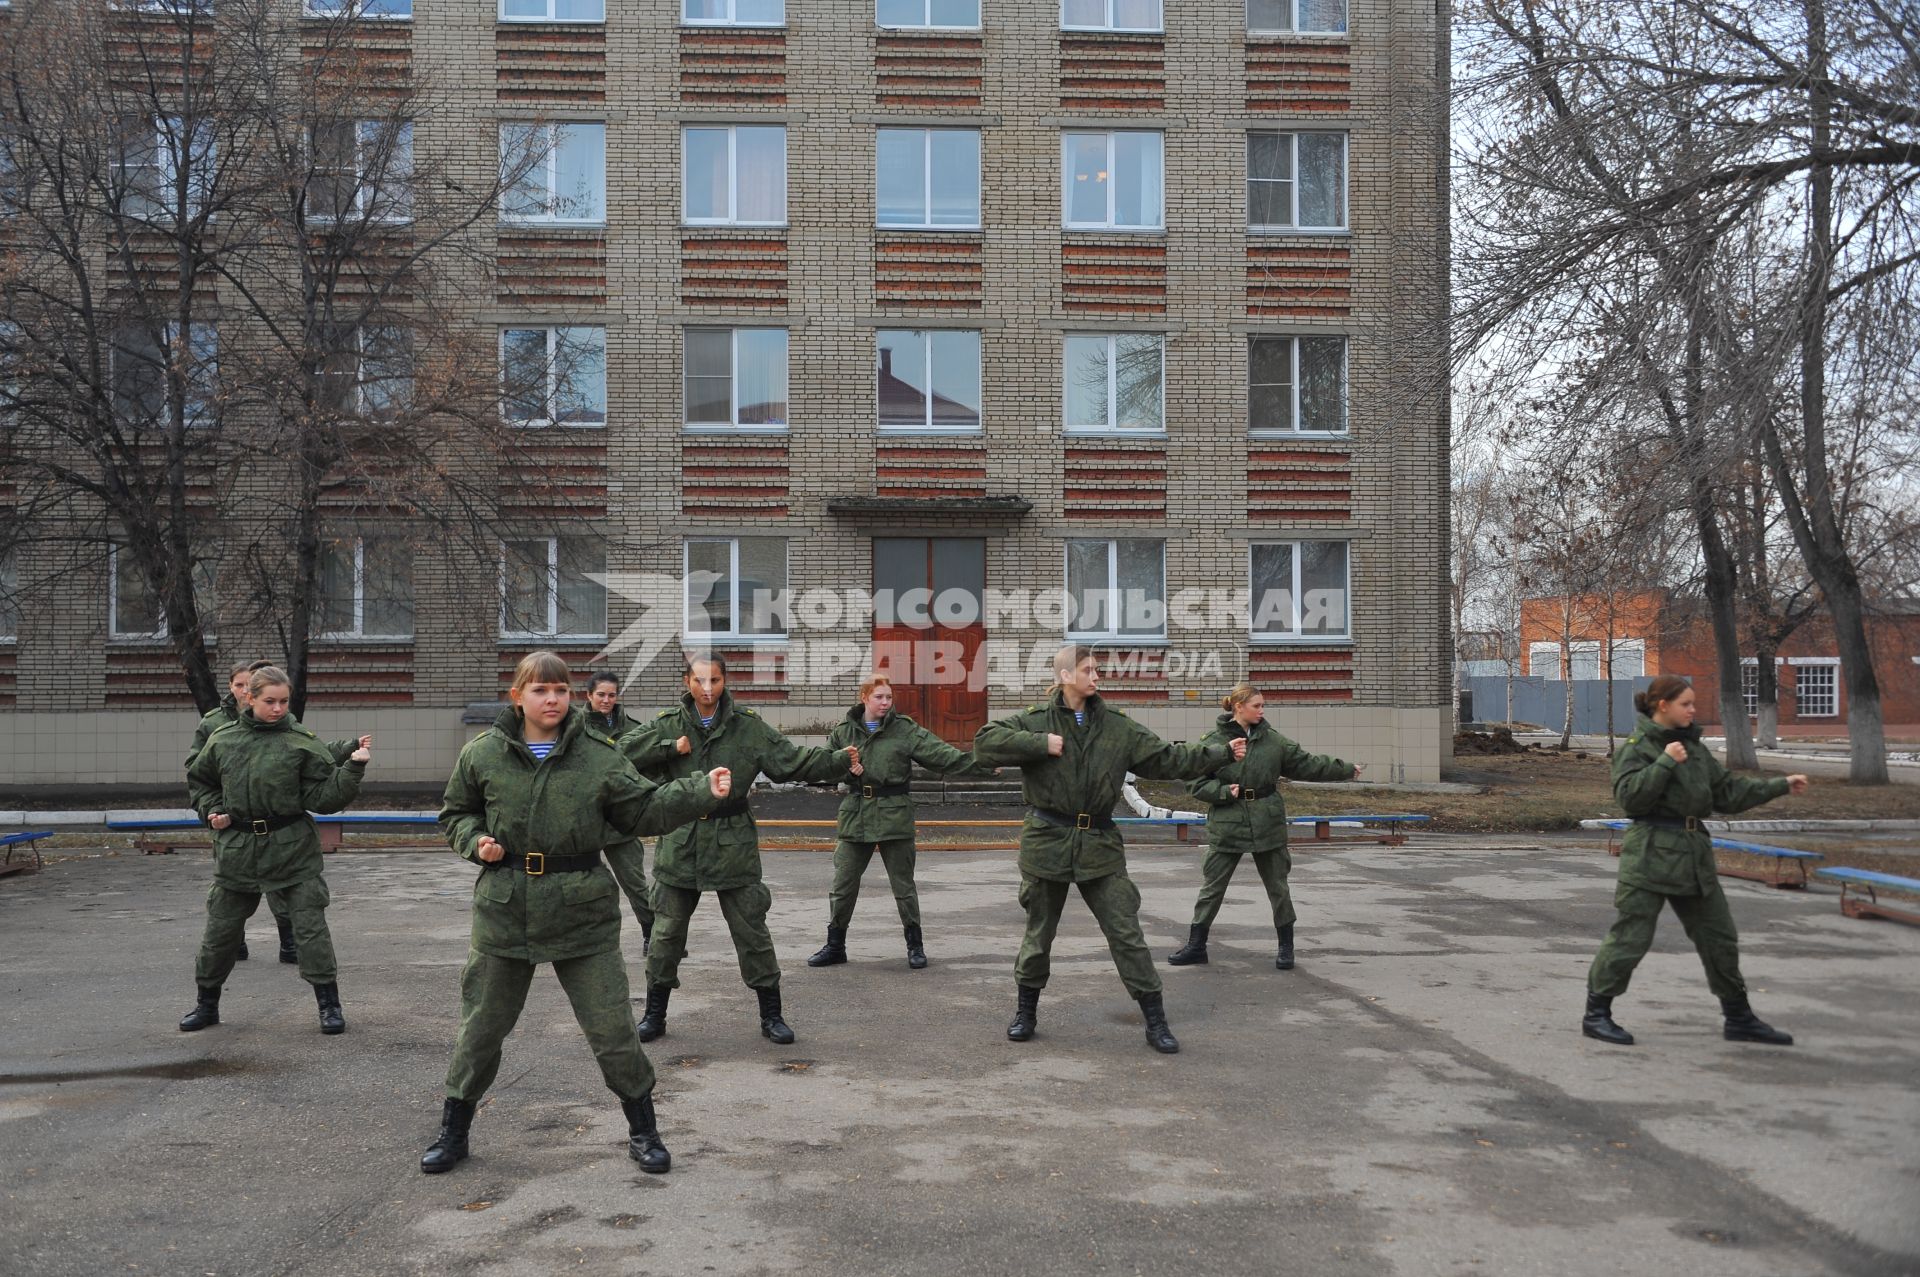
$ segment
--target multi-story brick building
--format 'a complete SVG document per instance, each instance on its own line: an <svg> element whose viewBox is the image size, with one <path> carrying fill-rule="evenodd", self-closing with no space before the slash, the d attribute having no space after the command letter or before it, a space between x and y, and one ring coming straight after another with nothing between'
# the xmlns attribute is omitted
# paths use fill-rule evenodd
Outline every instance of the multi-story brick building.
<svg viewBox="0 0 1920 1277"><path fill-rule="evenodd" d="M781 725L801 731L838 717L879 641L938 639L978 672L973 680L919 688L935 671L901 668L904 706L955 740L1045 686L1030 654L1082 637L1112 657L1108 696L1170 737L1196 737L1225 687L1245 675L1264 688L1281 729L1389 779L1435 780L1450 733L1446 588L1446 5L1429 0L823 0L820 0L365 0L362 43L396 67L436 77L452 106L414 125L413 147L451 147L480 170L532 138L549 158L509 195L494 240L498 270L470 309L510 363L571 357L565 387L508 408L543 436L555 478L527 500L505 564L473 564L406 537L345 541L328 637L315 653L311 724L376 732L383 777L437 778L467 734L460 707L495 695L517 656L538 645L627 670L621 635L646 618L620 578L709 570L673 637L734 656L736 691ZM192 711L150 622L103 578L25 606L0 644L6 774L17 782L173 780ZM634 709L665 703L679 688L672 643L627 692ZM866 591L931 588L941 605L873 611ZM224 631L221 655L275 651L267 637ZM785 615L752 615L755 589L792 598Z"/></svg>

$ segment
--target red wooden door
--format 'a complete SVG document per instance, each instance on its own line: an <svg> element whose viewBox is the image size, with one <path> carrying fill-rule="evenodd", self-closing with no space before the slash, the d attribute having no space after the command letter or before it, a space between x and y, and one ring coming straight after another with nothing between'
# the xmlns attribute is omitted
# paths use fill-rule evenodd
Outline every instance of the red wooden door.
<svg viewBox="0 0 1920 1277"><path fill-rule="evenodd" d="M951 743L965 747L986 720L987 700L983 671L977 670L984 638L985 541L978 538L874 538L875 619L873 632L875 669L893 679L897 708Z"/></svg>

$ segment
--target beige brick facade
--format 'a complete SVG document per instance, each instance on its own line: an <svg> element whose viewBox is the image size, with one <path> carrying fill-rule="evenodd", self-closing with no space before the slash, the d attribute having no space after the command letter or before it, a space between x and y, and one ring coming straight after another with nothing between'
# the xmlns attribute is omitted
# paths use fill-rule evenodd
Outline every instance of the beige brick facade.
<svg viewBox="0 0 1920 1277"><path fill-rule="evenodd" d="M482 175L495 163L501 121L575 118L606 123L606 226L500 230L497 274L473 299L473 323L605 326L607 425L550 432L565 484L527 498L525 528L603 536L611 571L679 574L686 535L787 537L791 589L870 587L874 535L982 537L990 589L1062 588L1065 539L1113 536L1165 540L1165 589L1247 586L1250 540L1339 540L1350 547L1350 640L1250 645L1246 618L1170 628L1166 644L1140 644L1147 668L1111 682L1131 713L1176 738L1199 734L1225 686L1252 672L1283 732L1364 763L1378 779L1436 780L1450 729L1445 602L1448 438L1445 394L1445 7L1430 0L1352 0L1347 36L1249 37L1240 0L1168 0L1163 35L1065 33L1047 0L985 0L981 31L883 32L869 0L789 0L783 29L682 28L674 0L610 0L605 25L496 23L492 3L417 0L413 21L382 25L377 38L453 94L458 109L416 124L416 148L446 148ZM0 770L17 784L173 781L194 714L166 679L166 650L106 638L104 579L26 609L14 644L0 648L0 694L13 679L14 706L0 714ZM538 643L500 638L495 569L422 542L415 554L416 623L412 643L328 644L308 721L321 731L375 730L379 776L419 781L442 777L463 738L458 707L496 694L510 659ZM979 435L883 435L875 424L875 330L954 327L981 332L983 425ZM739 324L788 330L789 424L784 434L689 434L682 424L685 329ZM875 228L875 127L887 123L981 130L982 230L920 232ZM684 227L681 216L681 127L694 122L786 125L786 228ZM1067 333L1165 334L1165 434L1127 438L1063 433L1061 360ZM1164 134L1164 232L1063 231L1061 134L1076 128L1152 130ZM1346 234L1249 233L1246 135L1253 128L1347 132ZM1348 434L1254 439L1248 433L1248 339L1257 333L1348 337ZM809 684L800 652L816 639L867 639L864 616L814 633L794 622L786 681L738 679L773 721L804 730L839 716L859 674ZM677 694L678 660L665 660L626 694L641 712ZM984 516L926 498L1022 498L1025 514ZM1025 649L1061 642L1059 627L988 628ZM900 510L835 514L830 500L907 495ZM222 655L273 651L265 635L222 632ZM1039 694L1031 684L988 696L993 713ZM607 632L618 635L638 611L610 598ZM603 644L586 638L557 645L585 657Z"/></svg>

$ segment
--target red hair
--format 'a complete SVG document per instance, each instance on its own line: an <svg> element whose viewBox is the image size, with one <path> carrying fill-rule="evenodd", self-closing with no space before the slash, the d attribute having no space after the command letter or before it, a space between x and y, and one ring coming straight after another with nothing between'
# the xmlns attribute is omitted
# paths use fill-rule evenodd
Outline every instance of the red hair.
<svg viewBox="0 0 1920 1277"><path fill-rule="evenodd" d="M891 678L883 674L876 674L863 682L860 686L858 694L859 698L863 703L875 689L882 686L891 687Z"/></svg>

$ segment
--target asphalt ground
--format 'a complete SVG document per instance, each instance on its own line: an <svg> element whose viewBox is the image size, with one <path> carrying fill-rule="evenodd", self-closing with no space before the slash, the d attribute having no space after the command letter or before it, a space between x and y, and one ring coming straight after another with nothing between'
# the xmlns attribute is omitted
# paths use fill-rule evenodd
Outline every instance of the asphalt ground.
<svg viewBox="0 0 1920 1277"><path fill-rule="evenodd" d="M880 865L869 872L845 967L807 969L824 925L828 856L779 852L766 858L795 1046L765 1043L715 906L702 906L665 1038L651 1046L672 1174L649 1178L624 1156L624 1126L554 980L541 975L473 1132L474 1157L448 1175L421 1176L416 1157L433 1136L456 1016L473 869L444 854L344 854L327 864L348 1034L322 1037L307 986L273 957L265 910L250 925L254 956L228 983L218 1028L181 1035L210 864L202 855L74 860L0 883L0 1274L817 1273L1599 1274L1684 1271L1688 1277L1920 1273L1920 929L1842 918L1833 897L1729 883L1756 1009L1800 1039L1791 1049L1727 1044L1695 958L1671 915L1617 1014L1641 1045L1612 1049L1578 1035L1585 966L1609 921L1613 863L1592 843L1424 837L1404 847L1343 846L1298 857L1299 969L1275 971L1270 920L1252 866L1243 864L1214 935L1211 965L1163 972L1181 1055L1151 1053L1089 914L1070 900L1034 1042L1005 1041L1021 917L1009 853L925 852L920 865L930 969L910 972ZM1162 957L1183 937L1199 875L1197 851L1162 845L1133 853L1150 942ZM624 943L638 982L640 933L630 924Z"/></svg>

